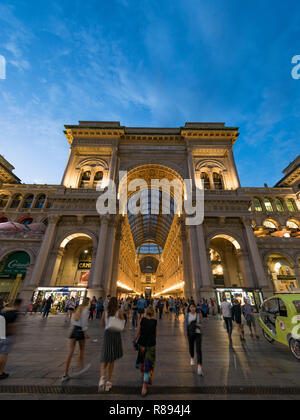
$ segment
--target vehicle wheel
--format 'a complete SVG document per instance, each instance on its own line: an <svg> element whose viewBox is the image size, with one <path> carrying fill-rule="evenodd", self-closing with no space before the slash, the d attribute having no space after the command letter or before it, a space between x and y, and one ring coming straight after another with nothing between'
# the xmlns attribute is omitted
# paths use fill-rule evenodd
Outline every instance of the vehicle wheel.
<svg viewBox="0 0 300 420"><path fill-rule="evenodd" d="M299 360L300 360L300 341L293 338L291 338L289 342L289 345L291 352L296 359Z"/></svg>
<svg viewBox="0 0 300 420"><path fill-rule="evenodd" d="M270 335L263 329L262 328L263 335L266 340L270 343L273 343L274 342L274 338L273 340Z"/></svg>

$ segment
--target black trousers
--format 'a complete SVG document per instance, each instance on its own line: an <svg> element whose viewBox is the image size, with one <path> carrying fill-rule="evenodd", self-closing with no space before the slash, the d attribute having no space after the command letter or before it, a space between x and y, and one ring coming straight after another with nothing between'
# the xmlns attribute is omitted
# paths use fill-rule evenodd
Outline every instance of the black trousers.
<svg viewBox="0 0 300 420"><path fill-rule="evenodd" d="M202 334L197 333L199 334L190 335L188 336L189 346L189 350L191 358L194 358L195 350L195 343L196 345L197 360L198 364L202 365Z"/></svg>
<svg viewBox="0 0 300 420"><path fill-rule="evenodd" d="M231 338L232 334L233 327L232 318L230 318L224 317L224 320L226 325L226 329L229 337Z"/></svg>

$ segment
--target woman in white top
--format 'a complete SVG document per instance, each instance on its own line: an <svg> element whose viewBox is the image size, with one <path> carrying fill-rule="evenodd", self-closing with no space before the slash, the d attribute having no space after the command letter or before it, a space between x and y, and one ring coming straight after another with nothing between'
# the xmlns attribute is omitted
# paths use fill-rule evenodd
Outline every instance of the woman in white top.
<svg viewBox="0 0 300 420"><path fill-rule="evenodd" d="M89 369L90 365L84 366L84 356L86 339L88 339L87 332L88 326L89 310L90 298L85 298L82 304L77 309L74 314L72 323L73 327L72 332L70 336L70 349L68 357L66 362L64 375L61 382L67 382L70 378L69 373L69 369L72 358L75 350L76 342L78 342L80 350L79 354L79 358L80 370L73 376L77 376Z"/></svg>
<svg viewBox="0 0 300 420"><path fill-rule="evenodd" d="M119 359L123 356L123 351L121 335L120 331L115 331L109 327L110 318L115 318L121 321L124 321L124 316L122 312L119 308L118 302L116 298L112 297L110 300L108 305L102 316L102 325L105 329L104 338L101 356L101 375L99 385L99 392L104 391L109 392L112 388L111 378L113 373L115 361ZM108 371L107 380L106 379L106 371ZM125 322L121 325L124 327Z"/></svg>

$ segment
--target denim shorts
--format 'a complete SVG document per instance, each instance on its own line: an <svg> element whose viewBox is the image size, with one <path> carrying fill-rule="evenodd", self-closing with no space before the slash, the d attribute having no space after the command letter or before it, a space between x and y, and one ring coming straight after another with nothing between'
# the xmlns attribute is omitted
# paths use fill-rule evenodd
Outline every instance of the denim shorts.
<svg viewBox="0 0 300 420"><path fill-rule="evenodd" d="M8 354L10 353L12 348L12 344L8 337L5 339L1 339L0 342L0 354Z"/></svg>

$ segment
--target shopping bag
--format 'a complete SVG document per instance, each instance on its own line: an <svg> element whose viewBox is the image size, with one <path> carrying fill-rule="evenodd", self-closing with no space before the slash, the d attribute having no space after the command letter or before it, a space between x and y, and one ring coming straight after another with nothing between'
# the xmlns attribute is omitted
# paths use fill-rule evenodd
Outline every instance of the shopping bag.
<svg viewBox="0 0 300 420"><path fill-rule="evenodd" d="M6 339L6 322L4 317L0 315L0 339L2 340Z"/></svg>

